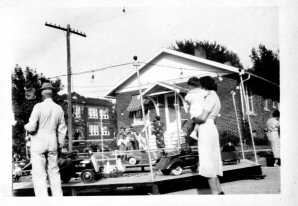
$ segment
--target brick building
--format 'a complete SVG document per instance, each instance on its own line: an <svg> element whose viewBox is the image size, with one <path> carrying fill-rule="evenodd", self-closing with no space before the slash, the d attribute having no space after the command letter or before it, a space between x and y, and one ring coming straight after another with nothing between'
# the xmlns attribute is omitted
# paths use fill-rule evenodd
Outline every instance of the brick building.
<svg viewBox="0 0 298 206"><path fill-rule="evenodd" d="M247 92L248 86L244 83L244 93L241 87L238 68L232 66L211 61L201 57L194 56L171 50L165 49L160 52L145 64L139 65L140 78L145 110L145 118L147 127L150 135L150 123L156 115L159 115L164 123L166 147L172 147L185 141L185 129L184 124L189 117L188 110L188 106L184 98L189 89L186 83L189 78L193 76L201 77L207 75L213 77L216 81L218 85L218 94L221 101L221 111L216 121L220 134L227 134L239 137L238 125L239 125L241 134L243 134L245 122L247 122L246 113L250 115L253 130L255 134L264 138L263 131L267 120L275 108L273 107L278 107L278 103L269 99L265 99L261 96L255 95L253 91ZM116 104L117 122L118 128L122 126L126 127L133 126L140 132L145 128L142 115L138 84L136 72L133 72L126 78L117 84L106 96L116 98ZM155 136L149 135L150 148L155 148ZM247 107L244 103L245 98L248 102ZM236 113L237 112L239 124L237 124ZM235 92L233 96L232 90ZM235 105L233 100L234 95Z"/></svg>
<svg viewBox="0 0 298 206"><path fill-rule="evenodd" d="M114 104L106 99L90 98L86 98L74 92L72 95L73 120L73 140L86 140L96 144L101 145L101 137L104 141L104 145L108 145L113 139L114 141L114 137L116 130L115 117L114 108ZM64 94L64 99L68 98Z"/></svg>

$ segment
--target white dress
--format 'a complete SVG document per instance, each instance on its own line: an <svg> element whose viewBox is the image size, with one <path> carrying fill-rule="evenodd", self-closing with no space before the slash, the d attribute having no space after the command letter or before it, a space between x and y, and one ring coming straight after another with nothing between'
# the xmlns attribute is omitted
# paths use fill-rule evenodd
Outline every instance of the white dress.
<svg viewBox="0 0 298 206"><path fill-rule="evenodd" d="M205 102L203 106L203 109L210 112L210 113L207 119L204 123L200 124L198 145L199 149L199 173L200 175L208 178L213 177L222 176L223 174L219 140L219 134L216 125L214 124L214 120L217 116L220 110L221 105L218 96L215 91L210 91L209 95L206 97Z"/></svg>

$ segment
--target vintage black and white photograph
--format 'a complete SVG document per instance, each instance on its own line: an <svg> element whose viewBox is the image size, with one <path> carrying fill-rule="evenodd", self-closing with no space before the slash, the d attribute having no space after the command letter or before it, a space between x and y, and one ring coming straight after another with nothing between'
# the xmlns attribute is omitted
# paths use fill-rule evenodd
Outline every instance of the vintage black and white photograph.
<svg viewBox="0 0 298 206"><path fill-rule="evenodd" d="M9 70L10 112L7 118L11 132L6 149L10 164L2 168L9 170L10 197L33 197L90 196L115 198L120 196L129 198L146 196L190 198L195 206L195 199L241 195L271 195L276 198L283 194L281 172L289 166L284 161L283 145L279 140L289 137L281 129L285 122L279 120L287 116L284 112L281 85L282 52L281 41L281 4L277 2L262 1L255 4L251 1L240 3L236 1L204 4L182 1L171 4L170 0L162 3L146 1L142 4L135 1L124 0L113 3L60 4L38 5L38 1L27 4L6 3L10 7L13 38L12 43L12 59Z"/></svg>

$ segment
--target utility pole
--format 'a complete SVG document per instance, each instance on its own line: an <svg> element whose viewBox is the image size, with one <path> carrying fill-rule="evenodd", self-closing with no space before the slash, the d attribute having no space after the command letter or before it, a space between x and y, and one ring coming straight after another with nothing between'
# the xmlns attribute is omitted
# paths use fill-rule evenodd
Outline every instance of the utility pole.
<svg viewBox="0 0 298 206"><path fill-rule="evenodd" d="M50 24L46 22L45 25L46 26L61 30L66 31L67 49L67 81L68 95L67 99L68 105L68 112L67 110L68 118L68 129L69 147L69 151L72 151L72 111L71 92L71 64L70 45L70 34L72 33L81 36L86 37L86 34L72 29L68 23L67 28L64 28L59 25L58 27L56 24Z"/></svg>

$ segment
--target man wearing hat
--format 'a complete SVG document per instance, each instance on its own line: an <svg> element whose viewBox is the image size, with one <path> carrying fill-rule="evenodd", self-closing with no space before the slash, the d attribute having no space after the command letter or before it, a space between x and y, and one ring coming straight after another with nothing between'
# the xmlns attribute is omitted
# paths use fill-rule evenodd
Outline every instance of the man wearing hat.
<svg viewBox="0 0 298 206"><path fill-rule="evenodd" d="M64 112L60 106L53 102L52 97L54 88L51 83L47 82L42 84L41 91L43 102L36 104L34 107L28 122L25 126L25 128L28 132L33 133L31 136L31 153L32 173L32 177L34 188L35 196L48 196L47 187L47 174L49 179L52 195L53 196L63 196L61 184L59 169L57 164L58 148L61 148L64 144L67 129L64 118Z"/></svg>

